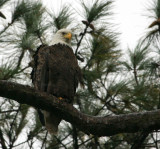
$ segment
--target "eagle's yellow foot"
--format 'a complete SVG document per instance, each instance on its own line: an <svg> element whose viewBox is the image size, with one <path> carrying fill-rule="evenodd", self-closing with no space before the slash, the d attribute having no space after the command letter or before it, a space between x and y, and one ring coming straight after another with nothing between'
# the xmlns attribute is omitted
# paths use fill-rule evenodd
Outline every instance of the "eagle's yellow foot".
<svg viewBox="0 0 160 149"><path fill-rule="evenodd" d="M63 98L62 97L58 97L59 100L63 100Z"/></svg>

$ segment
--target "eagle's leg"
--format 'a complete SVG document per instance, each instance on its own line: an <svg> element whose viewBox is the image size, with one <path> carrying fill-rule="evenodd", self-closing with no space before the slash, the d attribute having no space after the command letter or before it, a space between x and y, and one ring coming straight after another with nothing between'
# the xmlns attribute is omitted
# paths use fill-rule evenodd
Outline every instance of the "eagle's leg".
<svg viewBox="0 0 160 149"><path fill-rule="evenodd" d="M48 112L43 110L42 112L43 112L45 120L45 125L48 131L52 134L57 134L58 130L58 126L62 119L59 117L58 116L58 115L52 112L53 113Z"/></svg>
<svg viewBox="0 0 160 149"><path fill-rule="evenodd" d="M37 109L39 118L42 125L45 126L45 122L44 115L40 109Z"/></svg>

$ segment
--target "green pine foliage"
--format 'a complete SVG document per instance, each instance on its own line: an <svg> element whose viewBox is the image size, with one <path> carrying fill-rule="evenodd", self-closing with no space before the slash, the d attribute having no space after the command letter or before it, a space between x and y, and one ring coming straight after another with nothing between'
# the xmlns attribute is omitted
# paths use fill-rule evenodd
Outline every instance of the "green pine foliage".
<svg viewBox="0 0 160 149"><path fill-rule="evenodd" d="M128 49L129 61L129 62L126 61L122 62L122 63L128 71L135 70L145 70L145 66L146 67L150 65L151 58L149 56L150 52L148 48L148 46L143 47L141 44L138 44L135 48L134 50Z"/></svg>
<svg viewBox="0 0 160 149"><path fill-rule="evenodd" d="M24 16L24 14L30 11L30 7L27 3L27 2L23 0L24 1L19 1L14 5L16 5L14 11L13 9L12 15L11 24L15 22L13 21L19 21L17 20Z"/></svg>
<svg viewBox="0 0 160 149"><path fill-rule="evenodd" d="M94 21L98 21L98 20L103 18L104 16L108 16L110 14L108 10L109 10L110 6L110 5L112 2L113 1L105 0L103 2L101 1L95 0L97 1L92 1L91 7L88 3L88 5L83 1L81 1L81 4L84 10L84 16L86 20L90 23Z"/></svg>
<svg viewBox="0 0 160 149"><path fill-rule="evenodd" d="M22 50L20 51L25 50L29 50L31 53L34 48L35 50L35 44L36 38L37 37L33 36L33 34L26 32L27 33L23 33L20 35L19 35L18 39L19 37L18 41L15 46L20 49Z"/></svg>
<svg viewBox="0 0 160 149"><path fill-rule="evenodd" d="M53 10L53 12L49 12L50 18L51 18L49 22L50 26L51 27L52 27L54 32L55 32L60 29L65 28L66 28L72 23L73 19L71 18L72 14L72 13L69 6L65 5L60 9L61 10L57 13L56 14Z"/></svg>
<svg viewBox="0 0 160 149"><path fill-rule="evenodd" d="M0 7L1 7L5 4L11 0L0 0Z"/></svg>
<svg viewBox="0 0 160 149"><path fill-rule="evenodd" d="M159 20L160 16L160 0L153 0L153 2L149 4L151 5L147 6L149 7L148 9L148 13L150 16L148 17L153 19L153 22L150 22L150 25L147 26L152 29L150 30L149 30L145 36L144 36L142 41L144 42L146 41L145 45L146 44L149 43L147 44L152 43L150 44L156 46L159 40L159 36L160 24Z"/></svg>
<svg viewBox="0 0 160 149"><path fill-rule="evenodd" d="M6 63L8 64L2 64L2 66L0 66L0 80L7 80L12 79L18 77L19 71L19 69L14 67L13 63L10 64Z"/></svg>
<svg viewBox="0 0 160 149"><path fill-rule="evenodd" d="M155 14L156 18L160 18L160 0L157 0L152 3L154 3L154 7L153 10Z"/></svg>

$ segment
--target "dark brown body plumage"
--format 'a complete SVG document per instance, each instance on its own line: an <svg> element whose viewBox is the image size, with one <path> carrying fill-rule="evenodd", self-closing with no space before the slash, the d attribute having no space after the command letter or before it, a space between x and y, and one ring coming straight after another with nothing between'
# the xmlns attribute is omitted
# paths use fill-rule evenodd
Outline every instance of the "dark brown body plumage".
<svg viewBox="0 0 160 149"><path fill-rule="evenodd" d="M68 46L60 44L55 44L57 45L49 46L40 46L36 52L34 56L34 65L33 70L31 74L32 78L32 81L36 89L42 91L46 92L55 96L64 98L67 102L72 103L78 84L78 82L82 83L82 77L80 68L79 68L77 60L74 54L72 49ZM47 112L42 112L45 116L45 123L52 123L53 125L57 125L57 128L53 128L54 132L57 131L59 122L61 121L61 118L59 118L55 115ZM51 127L53 126L48 126Z"/></svg>

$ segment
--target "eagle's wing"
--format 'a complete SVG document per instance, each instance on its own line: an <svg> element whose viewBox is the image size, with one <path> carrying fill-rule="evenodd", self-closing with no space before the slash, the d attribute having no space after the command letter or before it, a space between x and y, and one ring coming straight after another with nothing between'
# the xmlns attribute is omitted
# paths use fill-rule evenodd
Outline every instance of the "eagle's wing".
<svg viewBox="0 0 160 149"><path fill-rule="evenodd" d="M71 47L65 45L59 44L54 45L47 48L49 48L49 58L48 62L49 72L49 83L47 88L47 92L52 94L58 97L61 97L67 99L68 102L72 103L75 95L76 89L78 85L78 82L82 82L82 77L80 68L79 68L77 60L75 56Z"/></svg>
<svg viewBox="0 0 160 149"><path fill-rule="evenodd" d="M32 83L33 83L35 88L38 90L46 92L47 90L47 86L45 85L47 85L49 80L48 77L49 77L48 74L48 52L44 49L48 46L42 45L41 46L37 48L37 50L34 55L33 57L34 59L34 64L33 69L31 73L31 75Z"/></svg>
<svg viewBox="0 0 160 149"><path fill-rule="evenodd" d="M46 49L48 49L47 47L49 46L41 45L37 50L34 56L34 66L31 75L32 81L36 89L45 92L47 92L47 88L49 83L49 69L48 65L49 55L49 50ZM52 133L56 133L58 129L58 126L61 120L62 119L58 117L52 113L50 113L46 111L42 111L38 109L37 109L39 117L40 120L43 126L45 125L47 129L48 130Z"/></svg>

